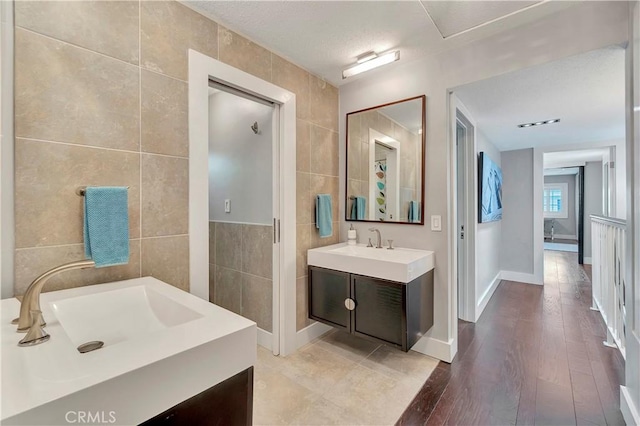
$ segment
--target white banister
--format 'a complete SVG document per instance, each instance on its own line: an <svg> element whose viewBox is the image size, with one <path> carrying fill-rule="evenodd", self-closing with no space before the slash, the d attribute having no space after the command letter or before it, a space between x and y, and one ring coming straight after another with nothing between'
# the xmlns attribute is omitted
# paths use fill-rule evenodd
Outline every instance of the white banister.
<svg viewBox="0 0 640 426"><path fill-rule="evenodd" d="M625 354L625 264L626 256L625 251L626 221L619 219L595 215L591 215L592 243L592 309L600 312L607 328L607 340L603 343L608 346L618 347L624 358Z"/></svg>

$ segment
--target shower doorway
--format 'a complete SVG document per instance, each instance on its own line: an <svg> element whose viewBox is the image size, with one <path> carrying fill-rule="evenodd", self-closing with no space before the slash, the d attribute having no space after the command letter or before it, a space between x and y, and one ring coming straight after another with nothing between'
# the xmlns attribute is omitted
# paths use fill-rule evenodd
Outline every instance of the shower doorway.
<svg viewBox="0 0 640 426"><path fill-rule="evenodd" d="M204 300L211 301L257 322L257 343L278 355L289 355L297 349L299 338L296 329L296 102L295 95L287 90L195 51L189 49L189 246L190 292ZM210 138L213 148L210 153Z"/></svg>
<svg viewBox="0 0 640 426"><path fill-rule="evenodd" d="M271 349L274 326L274 283L279 283L278 190L274 182L278 182L279 178L277 135L279 108L277 104L217 82L210 80L208 93L209 103L209 186L209 301L256 322L258 329L258 343Z"/></svg>

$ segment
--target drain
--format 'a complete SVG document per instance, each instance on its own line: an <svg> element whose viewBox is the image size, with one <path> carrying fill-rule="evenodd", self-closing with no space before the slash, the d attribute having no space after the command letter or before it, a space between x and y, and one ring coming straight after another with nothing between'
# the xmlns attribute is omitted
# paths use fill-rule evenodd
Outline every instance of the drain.
<svg viewBox="0 0 640 426"><path fill-rule="evenodd" d="M100 341L91 341L78 346L77 350L81 353L85 353L93 351L101 348L104 346L104 342Z"/></svg>

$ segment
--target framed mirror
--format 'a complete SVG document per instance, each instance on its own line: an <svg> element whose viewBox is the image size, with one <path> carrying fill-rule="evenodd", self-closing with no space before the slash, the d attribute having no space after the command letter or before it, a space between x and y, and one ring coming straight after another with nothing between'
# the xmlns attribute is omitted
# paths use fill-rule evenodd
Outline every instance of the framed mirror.
<svg viewBox="0 0 640 426"><path fill-rule="evenodd" d="M346 117L346 198L345 209L347 221L388 222L410 224L424 224L423 190L424 186L425 116L426 96L423 95L349 113Z"/></svg>

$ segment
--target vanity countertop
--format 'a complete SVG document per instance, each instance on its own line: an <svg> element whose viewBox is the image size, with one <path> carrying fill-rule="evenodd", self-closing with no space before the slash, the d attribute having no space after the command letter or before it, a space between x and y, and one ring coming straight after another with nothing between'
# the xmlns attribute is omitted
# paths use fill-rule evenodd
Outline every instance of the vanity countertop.
<svg viewBox="0 0 640 426"><path fill-rule="evenodd" d="M364 244L352 245L345 243L331 245L308 250L308 265L315 266L403 283L407 283L435 268L435 253L431 251L397 247L393 249L368 247Z"/></svg>
<svg viewBox="0 0 640 426"><path fill-rule="evenodd" d="M18 341L25 335L17 333L10 321L18 316L20 302L13 298L0 301L2 385L1 418L2 424L68 424L67 413L77 411L96 413L115 424L138 424L254 365L256 358L256 323L151 277L129 280L41 294L41 308L47 324L45 330L52 336L48 342L30 347L18 347ZM82 355L77 351L78 341L91 334L86 324L74 324L73 313L80 312L90 318L98 318L99 312L82 312L83 297L88 296L116 307L122 306L117 298L121 294L152 299L143 308L147 316L153 317L153 310L167 312L154 319L160 326L136 330L132 323L132 333L97 340L105 340L105 347ZM128 316L114 312L114 321ZM71 419L77 419L77 414L71 413ZM136 311L134 318L142 316Z"/></svg>

